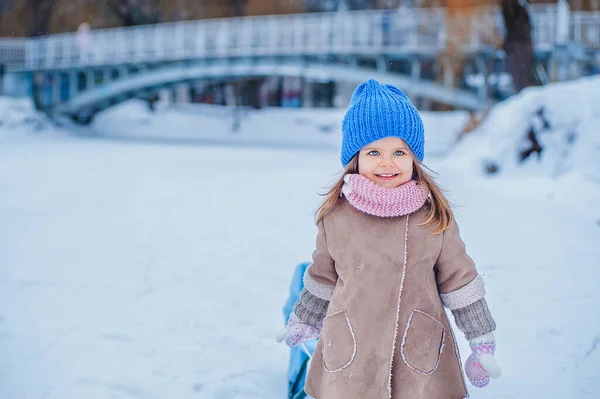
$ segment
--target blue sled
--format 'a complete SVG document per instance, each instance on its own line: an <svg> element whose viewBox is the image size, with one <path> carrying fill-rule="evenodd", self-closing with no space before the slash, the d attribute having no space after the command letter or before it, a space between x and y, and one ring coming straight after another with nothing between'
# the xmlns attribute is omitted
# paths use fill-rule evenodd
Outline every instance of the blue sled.
<svg viewBox="0 0 600 399"><path fill-rule="evenodd" d="M308 371L309 358L303 347L301 345L290 348L290 358L288 370L288 399L300 399L308 397L303 389ZM290 295L283 309L285 323L293 310L294 304L298 298L303 287L303 280L304 272L311 263L303 263L296 266L290 287ZM304 347L310 352L311 358L315 350L318 340L304 341Z"/></svg>

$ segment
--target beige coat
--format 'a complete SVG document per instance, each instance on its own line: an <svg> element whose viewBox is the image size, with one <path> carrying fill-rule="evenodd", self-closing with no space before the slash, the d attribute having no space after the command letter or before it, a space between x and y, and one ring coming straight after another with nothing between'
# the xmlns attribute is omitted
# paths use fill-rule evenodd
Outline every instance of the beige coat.
<svg viewBox="0 0 600 399"><path fill-rule="evenodd" d="M479 279L473 262L467 254L456 223L442 234L434 235L425 227L417 226L424 220L429 208L428 204L408 217L380 218L360 212L342 198L318 226L317 246L313 256L313 264L308 268L305 280L308 289L324 298L329 296L330 302L319 341L308 373L305 392L318 399L461 399L467 396L458 349L439 294L446 293L450 301L460 301L465 294L473 296L473 282Z"/></svg>

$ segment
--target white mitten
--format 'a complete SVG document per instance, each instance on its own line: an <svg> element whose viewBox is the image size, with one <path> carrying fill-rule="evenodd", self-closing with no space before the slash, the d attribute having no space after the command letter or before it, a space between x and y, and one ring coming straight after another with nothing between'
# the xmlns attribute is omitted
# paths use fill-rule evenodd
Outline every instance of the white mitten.
<svg viewBox="0 0 600 399"><path fill-rule="evenodd" d="M498 378L501 374L501 370L494 357L496 343L493 333L490 332L474 339L469 342L472 352L467 359L465 365L465 372L471 384L477 387L483 387L489 384L489 377Z"/></svg>
<svg viewBox="0 0 600 399"><path fill-rule="evenodd" d="M281 342L283 341L290 347L298 345L305 341L312 340L319 337L322 326L317 324L317 326L305 323L296 316L294 312L292 312L286 326L286 329L277 336L277 342Z"/></svg>

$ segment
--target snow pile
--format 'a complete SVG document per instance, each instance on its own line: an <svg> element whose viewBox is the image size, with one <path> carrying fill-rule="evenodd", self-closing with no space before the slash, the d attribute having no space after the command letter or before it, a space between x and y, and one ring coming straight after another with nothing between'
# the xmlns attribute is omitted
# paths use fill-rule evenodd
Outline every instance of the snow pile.
<svg viewBox="0 0 600 399"><path fill-rule="evenodd" d="M589 77L570 82L554 84L544 87L532 87L492 108L484 122L461 142L452 153L447 164L462 169L474 169L490 174L499 173L506 176L532 177L536 176L559 178L567 175L590 182L600 182L600 135L597 127L600 123L600 77Z"/></svg>
<svg viewBox="0 0 600 399"><path fill-rule="evenodd" d="M50 132L57 133L61 130L55 126L44 114L36 110L31 100L24 98L20 98L0 97L0 140L4 141L9 140L22 139L43 132Z"/></svg>

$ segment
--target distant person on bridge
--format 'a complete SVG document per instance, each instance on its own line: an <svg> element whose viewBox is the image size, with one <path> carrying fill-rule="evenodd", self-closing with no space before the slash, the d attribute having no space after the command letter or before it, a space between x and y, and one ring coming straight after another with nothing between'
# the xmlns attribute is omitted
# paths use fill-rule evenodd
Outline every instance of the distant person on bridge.
<svg viewBox="0 0 600 399"><path fill-rule="evenodd" d="M85 23L80 24L77 30L75 40L77 48L79 52L80 58L83 61L87 61L91 59L92 53L92 46L93 44L91 34L91 30L89 24L84 22Z"/></svg>

